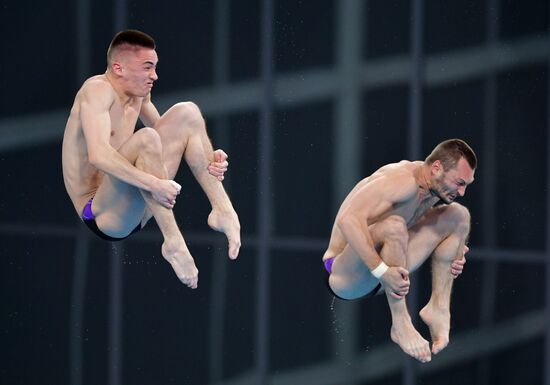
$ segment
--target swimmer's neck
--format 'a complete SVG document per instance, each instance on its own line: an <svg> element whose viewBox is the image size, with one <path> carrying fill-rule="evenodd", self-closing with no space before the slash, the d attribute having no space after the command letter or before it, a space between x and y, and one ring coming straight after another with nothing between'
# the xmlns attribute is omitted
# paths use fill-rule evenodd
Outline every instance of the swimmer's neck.
<svg viewBox="0 0 550 385"><path fill-rule="evenodd" d="M105 77L110 84L121 101L122 105L128 105L134 101L136 97L128 94L124 89L123 85L119 82L114 74L110 71L106 69Z"/></svg>
<svg viewBox="0 0 550 385"><path fill-rule="evenodd" d="M416 181L420 189L421 198L428 199L438 196L436 195L432 188L430 176L430 167L423 162L415 171L414 174Z"/></svg>

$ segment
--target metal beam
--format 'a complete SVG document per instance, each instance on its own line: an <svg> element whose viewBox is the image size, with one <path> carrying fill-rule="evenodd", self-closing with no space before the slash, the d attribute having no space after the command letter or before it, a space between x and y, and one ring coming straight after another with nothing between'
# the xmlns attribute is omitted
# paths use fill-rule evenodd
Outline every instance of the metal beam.
<svg viewBox="0 0 550 385"><path fill-rule="evenodd" d="M497 194L496 190L497 158L496 146L497 140L497 129L496 125L497 115L497 76L495 72L488 73L484 80L483 119L483 141L484 161L481 167L484 175L482 193L483 237L482 242L485 247L494 248L497 244L497 214L496 201ZM482 307L479 314L481 327L491 327L495 315L497 288L498 261L490 260L483 263L483 278L481 282L482 288L480 294ZM498 36L499 0L489 0L486 20L487 42L489 46L496 44ZM490 358L484 357L478 364L477 380L480 385L489 384L492 364Z"/></svg>
<svg viewBox="0 0 550 385"><path fill-rule="evenodd" d="M337 39L337 62L334 75L340 79L341 85L333 90L337 93L333 97L335 109L332 126L332 135L334 146L334 158L332 162L332 173L334 181L332 185L333 197L331 212L336 213L341 203L360 177L361 154L360 143L361 132L366 129L361 123L361 87L357 80L360 76L361 65L362 39L366 28L363 20L365 1L361 0L343 0L336 3L338 19L334 33ZM346 325L346 328L334 327L329 334L332 342L331 349L334 355L335 360L343 364L352 360L355 355L355 342L360 329L359 320L359 304L351 302L341 306L331 306L331 315L338 324ZM349 378L343 375L338 382L342 385L357 385ZM323 252L318 253L320 259Z"/></svg>
<svg viewBox="0 0 550 385"><path fill-rule="evenodd" d="M546 324L547 324L546 331L544 349L544 360L547 364L543 364L544 368L544 385L550 385L550 365L548 365L548 360L550 359L550 193L547 189L546 193L546 240L545 244L546 252L546 272L545 276L546 288L545 304ZM546 153L546 186L550 186L550 51L547 51L547 58L548 62L546 67L547 85L547 91L546 95L547 99L547 121L546 142L547 146ZM550 42L550 36L547 40L547 47Z"/></svg>
<svg viewBox="0 0 550 385"><path fill-rule="evenodd" d="M423 36L424 0L413 0L411 3L412 11L412 15L409 28L410 32L410 45L411 43L409 82L408 107L409 114L408 119L407 151L408 159L421 159L422 135L422 127L423 91L425 79L424 76L426 68L425 61L425 56L423 46ZM418 361L407 355L403 355L402 359L404 366L403 374L401 383L404 385L416 385L417 381L417 371ZM406 299L407 306L411 309L418 309L418 285L412 284ZM418 320L418 314L415 312L410 314L413 323L416 324Z"/></svg>
<svg viewBox="0 0 550 385"><path fill-rule="evenodd" d="M259 154L259 176L257 185L259 197L257 216L259 243L257 249L256 318L255 353L255 363L256 381L258 385L268 384L270 357L270 342L269 338L270 318L270 266L271 252L270 245L273 234L272 224L273 212L272 189L272 171L273 125L274 91L273 23L274 19L274 0L262 0L261 7L262 30L261 35L261 93L258 99L260 110L259 142L258 146Z"/></svg>
<svg viewBox="0 0 550 385"><path fill-rule="evenodd" d="M109 255L109 267L108 330L107 364L108 380L108 385L119 385L123 384L123 350L124 346L123 329L123 312L124 307L123 296L123 273L122 268L124 256L124 242L115 242L110 244L111 248Z"/></svg>
<svg viewBox="0 0 550 385"><path fill-rule="evenodd" d="M485 248L472 248L468 254L468 260L483 261L494 260L524 264L547 264L547 251L540 251L516 249L512 250ZM76 236L79 226L62 226L49 224L23 223L19 224L0 222L0 234L9 235L25 235L58 237L63 238ZM277 237L273 236L270 241L270 247L279 250L308 251L322 252L326 249L327 240L323 238L287 237ZM185 238L198 245L205 245L219 242L219 235L212 232L198 232L188 231ZM128 242L158 242L162 240L160 233L146 230L129 239ZM243 248L252 248L257 247L260 241L259 237L243 235ZM466 273L468 268L466 263Z"/></svg>
<svg viewBox="0 0 550 385"><path fill-rule="evenodd" d="M543 35L486 46L479 46L426 57L425 86L436 86L483 76L490 73L528 64L548 61L547 55L549 35ZM263 85L261 80L194 89L183 90L154 98L159 110L163 111L176 102L182 100L193 100L198 104L206 115L216 115L231 112L245 111L259 108L262 99ZM69 111L68 109L2 119L0 121L0 151L3 151L58 141L62 136ZM309 102L334 96L341 85L338 71L332 70L308 70L300 73L279 75L274 81L274 102L278 107ZM412 64L407 56L393 56L377 60L373 60L361 66L357 82L362 87L369 88L382 87L394 84L404 84L408 82Z"/></svg>
<svg viewBox="0 0 550 385"><path fill-rule="evenodd" d="M108 372L108 385L120 385L124 383L123 376L123 322L122 317L124 305L123 298L123 273L122 269L124 250L124 242L112 243L109 264L109 293L108 332L108 342L110 347L107 364ZM127 0L115 0L113 4L113 28L115 33L127 28Z"/></svg>
<svg viewBox="0 0 550 385"><path fill-rule="evenodd" d="M209 326L209 350L209 361L208 365L209 371L209 384L218 384L223 378L224 352L224 341L227 280L227 261L222 247L213 247L212 277L210 289ZM229 56L231 0L216 0L214 4L215 10L214 14L215 20L214 35L213 78L216 85L226 84L229 77ZM230 140L229 125L226 114L220 114L215 121L216 128L213 139L216 144L230 153L232 153L229 147ZM226 181L225 186L229 187ZM217 244L221 245L221 241Z"/></svg>
<svg viewBox="0 0 550 385"><path fill-rule="evenodd" d="M70 338L69 355L70 381L70 385L82 385L84 382L84 354L83 350L84 332L84 311L85 297L87 278L87 269L89 253L90 232L81 227L77 234L75 241L75 248L73 256L73 271L71 297L69 334Z"/></svg>

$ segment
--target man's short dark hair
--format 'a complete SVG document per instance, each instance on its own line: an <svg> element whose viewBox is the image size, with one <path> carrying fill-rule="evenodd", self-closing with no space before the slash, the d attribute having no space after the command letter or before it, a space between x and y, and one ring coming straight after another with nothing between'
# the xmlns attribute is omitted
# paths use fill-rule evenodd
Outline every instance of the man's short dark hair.
<svg viewBox="0 0 550 385"><path fill-rule="evenodd" d="M156 45L154 39L149 35L143 32L136 30L132 29L128 29L117 33L112 40L109 46L107 53L107 59L109 64L113 58L113 53L116 49L121 47L125 45L132 47L142 47L146 48L155 49Z"/></svg>
<svg viewBox="0 0 550 385"><path fill-rule="evenodd" d="M436 160L440 161L443 167L444 171L448 171L456 166L460 158L464 158L472 169L475 170L477 166L477 158L472 148L467 143L460 139L450 139L439 143L425 160L425 162L429 165L433 164Z"/></svg>

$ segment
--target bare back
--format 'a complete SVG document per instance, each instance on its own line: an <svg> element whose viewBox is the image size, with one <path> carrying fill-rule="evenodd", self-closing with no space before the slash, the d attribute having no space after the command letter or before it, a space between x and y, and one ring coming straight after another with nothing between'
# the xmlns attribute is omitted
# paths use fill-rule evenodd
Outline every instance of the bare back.
<svg viewBox="0 0 550 385"><path fill-rule="evenodd" d="M360 181L352 190L344 200L337 214L328 249L325 254L324 259L337 255L344 249L347 243L337 224L343 213L355 207L366 206L373 199L378 199L377 196L390 194L389 188L396 189L407 189L406 198L388 206L382 205L371 210L361 218L370 226L390 216L395 215L402 217L409 228L413 225L434 205L438 202L439 198L432 196L429 191L418 184L419 170L425 162L419 161L400 161L402 162L385 165L369 176Z"/></svg>
<svg viewBox="0 0 550 385"><path fill-rule="evenodd" d="M76 210L79 214L88 200L94 195L100 184L104 174L89 163L88 156L88 145L83 131L82 116L82 104L86 94L90 94L90 88L101 83L106 86L100 87L103 91L99 94L94 94L93 97L102 98L108 103L111 132L109 143L114 149L118 149L122 144L130 138L134 131L137 120L139 116L143 98L133 97L130 102L123 105L112 86L105 75L97 75L86 80L76 96L65 128L62 151L62 165L65 186Z"/></svg>

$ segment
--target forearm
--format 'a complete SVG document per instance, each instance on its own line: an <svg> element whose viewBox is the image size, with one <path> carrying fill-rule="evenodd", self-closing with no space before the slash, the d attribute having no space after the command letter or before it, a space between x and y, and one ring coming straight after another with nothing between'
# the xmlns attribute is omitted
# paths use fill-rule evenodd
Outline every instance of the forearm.
<svg viewBox="0 0 550 385"><path fill-rule="evenodd" d="M352 217L345 217L338 221L338 226L347 242L349 245L371 271L378 267L382 260L382 259L374 247L374 243L370 234L368 227L368 223L364 220Z"/></svg>
<svg viewBox="0 0 550 385"><path fill-rule="evenodd" d="M140 113L140 119L145 126L152 127L156 127L157 122L160 118L160 115L158 111L151 101L149 96L143 101Z"/></svg>
<svg viewBox="0 0 550 385"><path fill-rule="evenodd" d="M153 184L155 183L156 177L139 169L133 165L113 148L106 148L101 151L101 153L89 159L91 164L98 169L111 176L144 191L151 191Z"/></svg>

